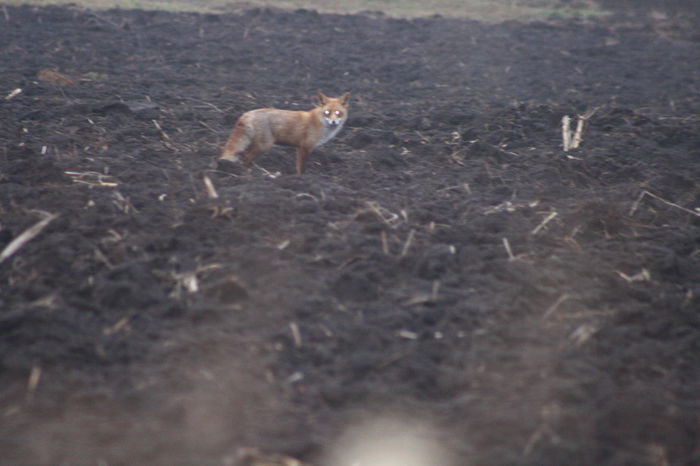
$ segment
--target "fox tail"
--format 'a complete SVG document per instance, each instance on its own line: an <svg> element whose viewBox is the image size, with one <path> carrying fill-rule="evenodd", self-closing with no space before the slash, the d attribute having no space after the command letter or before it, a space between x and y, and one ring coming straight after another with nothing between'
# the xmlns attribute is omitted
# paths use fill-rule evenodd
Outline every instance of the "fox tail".
<svg viewBox="0 0 700 466"><path fill-rule="evenodd" d="M239 121L228 139L223 152L220 158L231 160L237 160L239 155L240 154L248 149L252 141L248 135L248 131L242 123Z"/></svg>

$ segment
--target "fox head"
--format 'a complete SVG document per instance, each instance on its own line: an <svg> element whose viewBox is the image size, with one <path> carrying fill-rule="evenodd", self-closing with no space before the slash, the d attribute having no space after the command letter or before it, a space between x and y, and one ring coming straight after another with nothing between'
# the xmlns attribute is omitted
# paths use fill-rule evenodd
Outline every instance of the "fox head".
<svg viewBox="0 0 700 466"><path fill-rule="evenodd" d="M332 98L327 96L320 91L317 96L317 105L321 110L321 119L325 126L330 127L340 127L345 121L347 117L347 109L350 93L346 92L337 98Z"/></svg>

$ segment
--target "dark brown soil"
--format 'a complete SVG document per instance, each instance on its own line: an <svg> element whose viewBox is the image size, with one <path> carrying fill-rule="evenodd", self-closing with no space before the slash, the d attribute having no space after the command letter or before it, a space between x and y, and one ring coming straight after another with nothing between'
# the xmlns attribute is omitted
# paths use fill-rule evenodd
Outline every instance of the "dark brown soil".
<svg viewBox="0 0 700 466"><path fill-rule="evenodd" d="M647 9L589 22L575 20L491 25L439 18L400 20L377 16L335 16L306 11L252 10L240 15L204 15L119 10L95 13L74 8L7 7L0 21L0 252L48 214L59 215L0 265L0 464L233 464L242 447L286 454L317 465L344 466L329 453L347 428L380 418L397 420L431 438L445 453L419 465L700 465L700 38L688 21L699 9L653 15ZM294 175L294 152L280 147L261 157L250 175L219 172L213 163L238 115L261 106L305 109L318 89L332 95L352 91L350 120L339 137L312 154L305 176ZM596 109L584 127L582 148L563 153L560 119ZM394 429L366 428L374 437L392 437ZM209 177L219 196L210 198L203 177ZM40 70L53 70L75 81L62 81Z"/></svg>

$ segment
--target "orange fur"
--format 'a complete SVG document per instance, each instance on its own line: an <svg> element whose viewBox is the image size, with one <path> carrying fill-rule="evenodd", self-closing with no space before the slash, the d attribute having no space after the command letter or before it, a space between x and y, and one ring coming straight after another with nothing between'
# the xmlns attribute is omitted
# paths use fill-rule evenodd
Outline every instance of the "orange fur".
<svg viewBox="0 0 700 466"><path fill-rule="evenodd" d="M238 120L225 146L221 159L235 161L242 155L244 164L247 168L257 156L267 151L275 144L297 147L297 158L296 165L297 173L304 174L307 157L315 148L331 139L341 129L347 118L347 110L350 94L346 92L338 98L329 98L322 93L318 93L318 106L308 111L294 111L266 108L254 110L244 113Z"/></svg>

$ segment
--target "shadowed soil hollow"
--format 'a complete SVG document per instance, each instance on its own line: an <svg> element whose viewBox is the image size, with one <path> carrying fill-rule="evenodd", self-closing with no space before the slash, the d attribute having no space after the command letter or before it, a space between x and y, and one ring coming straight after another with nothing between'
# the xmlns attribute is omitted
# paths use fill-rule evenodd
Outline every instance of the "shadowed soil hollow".
<svg viewBox="0 0 700 466"><path fill-rule="evenodd" d="M0 464L254 464L244 448L289 455L315 465L359 465L357 446L337 460L346 429L364 430L376 440L421 439L440 451L419 465L687 465L700 463L700 42L692 23L698 12L675 2L673 11L630 10L597 20L495 24L439 18L397 20L375 14L347 16L265 10L219 15L114 10L96 13L68 7L6 7L0 20L0 300ZM352 91L349 121L338 137L312 154L304 176L294 175L294 151L279 147L258 158L251 174L220 172L213 163L239 114L263 106L306 110L318 89L332 95ZM581 148L562 151L561 119L588 113ZM415 431L402 438L392 420ZM208 176L219 197L206 190Z"/></svg>

